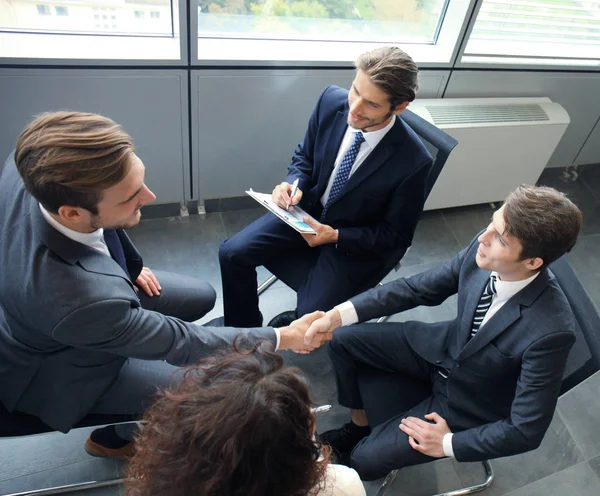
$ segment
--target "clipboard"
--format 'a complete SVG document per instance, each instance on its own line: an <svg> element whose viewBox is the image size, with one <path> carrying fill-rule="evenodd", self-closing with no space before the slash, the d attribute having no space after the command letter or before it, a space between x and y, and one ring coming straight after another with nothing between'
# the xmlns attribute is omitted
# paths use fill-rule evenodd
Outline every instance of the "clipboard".
<svg viewBox="0 0 600 496"><path fill-rule="evenodd" d="M272 199L271 194L258 193L251 190L244 191L259 203L278 217L284 222L297 231L302 234L317 234L315 230L303 221L303 217L312 217L299 207L297 206L293 206L288 210L283 209L276 204Z"/></svg>

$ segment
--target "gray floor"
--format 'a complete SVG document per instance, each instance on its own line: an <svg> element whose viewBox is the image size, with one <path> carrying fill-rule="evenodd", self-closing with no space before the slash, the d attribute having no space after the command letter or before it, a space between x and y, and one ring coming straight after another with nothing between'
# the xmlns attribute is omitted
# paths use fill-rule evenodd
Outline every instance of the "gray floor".
<svg viewBox="0 0 600 496"><path fill-rule="evenodd" d="M600 435L586 436L587 428L598 433L592 414L582 415L600 396L600 376L593 384L578 388L562 399L550 431L541 447L535 452L494 462L499 478L485 494L519 496L543 494L548 495L571 493L580 496L597 496L600 492ZM144 257L145 266L184 273L204 279L216 288L218 295L216 307L203 321L222 314L222 301L217 253L219 242L236 232L263 213L262 208L179 218L147 220L129 232ZM95 478L101 480L117 476L123 468L117 461L90 458L82 447L88 431L80 429L66 435L55 433L15 439L0 439L0 494L29 490L52 484L66 484ZM492 206L485 205L425 213L418 227L412 248L403 260L401 269L386 279L417 273L451 257L488 223L493 211ZM577 178L563 176L563 170L547 169L540 182L567 192L584 212L584 229L578 244L568 258L596 306L600 309L600 253L597 249L600 236L600 166L584 168ZM459 464L450 459L401 471L389 495L425 495L470 483L482 474L477 464ZM335 408L319 417L319 431L346 422L347 413L337 405L330 363L322 349L308 356L285 354L287 363L300 367L310 378L315 403L332 403ZM278 282L261 297L261 309L266 321L280 312L294 307L295 294ZM432 321L454 317L455 301L451 299L436 309L416 309L392 318ZM85 493L104 496L123 493L121 488L107 488ZM367 485L370 496L376 492L377 482ZM259 281L268 278L268 272L259 269ZM588 411L598 412L598 406Z"/></svg>

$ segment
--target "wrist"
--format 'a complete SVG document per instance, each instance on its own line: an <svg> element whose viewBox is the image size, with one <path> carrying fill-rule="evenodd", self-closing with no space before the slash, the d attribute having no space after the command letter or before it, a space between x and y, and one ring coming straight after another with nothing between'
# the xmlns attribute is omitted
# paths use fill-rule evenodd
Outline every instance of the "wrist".
<svg viewBox="0 0 600 496"><path fill-rule="evenodd" d="M289 326L278 328L276 330L279 334L279 342L278 351L287 350L289 349L290 338L289 333Z"/></svg>
<svg viewBox="0 0 600 496"><path fill-rule="evenodd" d="M340 312L337 308L333 308L327 312L328 316L330 320L330 332L336 329L342 325L342 320Z"/></svg>

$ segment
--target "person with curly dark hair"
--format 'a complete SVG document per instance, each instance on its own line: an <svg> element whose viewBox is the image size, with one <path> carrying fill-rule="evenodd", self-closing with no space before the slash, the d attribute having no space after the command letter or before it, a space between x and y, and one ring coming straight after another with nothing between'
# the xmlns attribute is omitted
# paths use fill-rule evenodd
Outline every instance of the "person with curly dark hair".
<svg viewBox="0 0 600 496"><path fill-rule="evenodd" d="M188 368L181 383L174 388L161 392L146 413L136 443L135 454L127 466L126 495L133 496L365 496L365 490L357 474L353 469L329 463L329 451L314 440L315 417L312 411L307 378L298 368L283 368L283 358L274 353L270 343L262 342L251 349L245 349L237 343L234 349L216 354Z"/></svg>

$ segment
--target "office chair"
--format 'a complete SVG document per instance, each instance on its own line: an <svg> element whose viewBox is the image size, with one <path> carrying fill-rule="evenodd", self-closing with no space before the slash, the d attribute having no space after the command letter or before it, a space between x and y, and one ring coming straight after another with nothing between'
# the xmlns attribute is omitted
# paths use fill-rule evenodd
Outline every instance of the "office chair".
<svg viewBox="0 0 600 496"><path fill-rule="evenodd" d="M451 152L458 144L456 140L435 126L411 111L407 109L400 114L400 118L417 134L433 158L433 162L430 170L426 187L426 198L428 197L446 162ZM259 296L279 279L295 291L302 283L306 273L304 268L283 261L264 265L273 275L260 285L257 292ZM403 248L393 253L381 272L387 274L393 269L398 270L400 266L400 261L407 250Z"/></svg>
<svg viewBox="0 0 600 496"><path fill-rule="evenodd" d="M18 437L49 432L55 431L36 417L25 413L17 412L9 412L0 402L0 438L7 437ZM121 478L102 481L90 481L46 488L23 492L6 494L2 492L0 496L37 496L55 494L60 494L87 489L106 487L121 484L124 480ZM89 415L74 427L85 427L135 421L134 417L130 415Z"/></svg>
<svg viewBox="0 0 600 496"><path fill-rule="evenodd" d="M576 325L576 341L570 352L563 377L560 393L562 395L592 375L600 369L600 315L564 256L548 266L555 276L569 303L575 317ZM447 492L440 493L432 496L462 496L481 491L490 486L494 477L493 469L488 459L482 462L486 475L485 481L475 485ZM396 478L398 470L394 470L387 475L376 496L383 496Z"/></svg>

